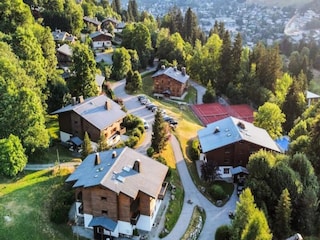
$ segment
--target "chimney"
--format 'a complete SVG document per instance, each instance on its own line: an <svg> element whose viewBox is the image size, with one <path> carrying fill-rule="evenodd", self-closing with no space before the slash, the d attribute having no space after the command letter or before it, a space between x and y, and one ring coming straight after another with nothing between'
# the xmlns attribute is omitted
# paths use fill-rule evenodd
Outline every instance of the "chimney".
<svg viewBox="0 0 320 240"><path fill-rule="evenodd" d="M79 103L83 103L84 101L84 99L82 95L80 96L79 97Z"/></svg>
<svg viewBox="0 0 320 240"><path fill-rule="evenodd" d="M77 104L76 97L72 97L71 102L72 107L73 106Z"/></svg>
<svg viewBox="0 0 320 240"><path fill-rule="evenodd" d="M101 160L98 152L97 151L95 158L95 165L99 165L101 162Z"/></svg>
<svg viewBox="0 0 320 240"><path fill-rule="evenodd" d="M117 153L118 152L114 151L112 153L112 158L116 158L117 157Z"/></svg>
<svg viewBox="0 0 320 240"><path fill-rule="evenodd" d="M239 121L237 125L238 125L239 128L244 129L245 129L245 124L243 122Z"/></svg>
<svg viewBox="0 0 320 240"><path fill-rule="evenodd" d="M217 126L214 131L214 134L221 132L220 131L219 127Z"/></svg>
<svg viewBox="0 0 320 240"><path fill-rule="evenodd" d="M181 69L182 76L183 74L185 77L186 73L186 69L187 68L183 67Z"/></svg>
<svg viewBox="0 0 320 240"><path fill-rule="evenodd" d="M175 66L173 67L174 71L177 71L177 66Z"/></svg>
<svg viewBox="0 0 320 240"><path fill-rule="evenodd" d="M140 159L136 159L133 166L133 170L134 170L139 173L140 173Z"/></svg>
<svg viewBox="0 0 320 240"><path fill-rule="evenodd" d="M166 66L165 68L165 65L161 65L161 70L165 70Z"/></svg>
<svg viewBox="0 0 320 240"><path fill-rule="evenodd" d="M111 104L110 100L106 100L105 105L105 109L107 110L111 110Z"/></svg>

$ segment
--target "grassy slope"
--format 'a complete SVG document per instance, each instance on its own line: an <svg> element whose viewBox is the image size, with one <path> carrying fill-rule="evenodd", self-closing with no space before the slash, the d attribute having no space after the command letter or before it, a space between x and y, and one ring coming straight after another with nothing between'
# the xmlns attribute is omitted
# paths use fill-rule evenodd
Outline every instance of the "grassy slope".
<svg viewBox="0 0 320 240"><path fill-rule="evenodd" d="M66 178L63 176L53 175L52 171L44 170L42 171L34 172L14 180L0 179L0 240L22 240L37 239L41 240L46 239L73 239L73 235L70 228L66 224L59 226L54 224L49 221L49 205L53 189ZM8 222L4 220L4 216L9 216L12 220Z"/></svg>

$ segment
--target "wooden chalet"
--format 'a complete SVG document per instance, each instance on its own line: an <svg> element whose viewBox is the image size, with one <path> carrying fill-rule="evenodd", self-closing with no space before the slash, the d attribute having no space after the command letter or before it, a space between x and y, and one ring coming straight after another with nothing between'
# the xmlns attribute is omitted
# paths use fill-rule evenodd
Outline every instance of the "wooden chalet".
<svg viewBox="0 0 320 240"><path fill-rule="evenodd" d="M102 133L106 136L106 139L110 139L115 135L123 134L126 130L121 128L121 124L126 113L120 109L122 107L104 95L100 95L100 96L83 99L83 97L75 98L72 99L72 103L51 113L52 114L58 114L60 134L60 140L63 142L68 142L71 138L76 136L83 140L85 132L87 132L91 140L95 142L99 140Z"/></svg>
<svg viewBox="0 0 320 240"><path fill-rule="evenodd" d="M113 35L105 31L98 31L91 33L89 36L92 41L93 49L104 49L112 47L112 43Z"/></svg>
<svg viewBox="0 0 320 240"><path fill-rule="evenodd" d="M186 69L182 68L180 72L176 67L173 67L165 68L165 66L161 66L161 69L159 70L154 74L152 76L154 82L153 84L154 92L155 96L161 96L177 98L181 98L184 93L186 92L188 85L189 74L188 76L186 73Z"/></svg>
<svg viewBox="0 0 320 240"><path fill-rule="evenodd" d="M234 117L228 117L209 124L204 128L198 131L198 137L201 149L200 159L206 162L213 162L215 166L219 166L219 171L222 178L232 177L232 170L239 166L246 167L250 155L258 150L263 149L278 152L282 152L276 143L264 129L255 126L251 123L245 121Z"/></svg>
<svg viewBox="0 0 320 240"><path fill-rule="evenodd" d="M84 227L93 229L95 239L102 239L125 236L132 236L134 228L145 231L150 231L152 227L161 204L165 189L163 187L168 167L128 147L126 147L88 155L77 169L67 178L66 182L71 183L75 189L76 207L76 215L79 221L84 223Z"/></svg>

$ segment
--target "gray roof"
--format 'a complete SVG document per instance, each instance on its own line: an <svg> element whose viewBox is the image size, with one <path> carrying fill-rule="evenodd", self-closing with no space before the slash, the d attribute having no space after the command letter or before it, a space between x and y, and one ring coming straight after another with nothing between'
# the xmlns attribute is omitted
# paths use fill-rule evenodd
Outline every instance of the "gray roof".
<svg viewBox="0 0 320 240"><path fill-rule="evenodd" d="M202 129L198 131L198 136L202 150L205 153L237 142L241 140L247 141L263 147L274 151L281 152L279 148L275 142L270 136L265 129L260 128L253 125L253 124L237 118L232 117L228 117L221 120L212 123L207 125L207 127ZM238 124L242 122L242 127Z"/></svg>
<svg viewBox="0 0 320 240"><path fill-rule="evenodd" d="M88 36L92 39L100 35L103 35L107 36L112 37L114 36L110 33L102 31L97 31L92 33Z"/></svg>
<svg viewBox="0 0 320 240"><path fill-rule="evenodd" d="M72 53L72 48L67 44L63 44L62 46L57 49L57 51L63 54L71 57L73 52Z"/></svg>
<svg viewBox="0 0 320 240"><path fill-rule="evenodd" d="M91 227L93 227L100 226L113 232L116 228L117 226L117 222L113 221L112 219L105 216L101 216L99 217L93 217L88 226Z"/></svg>
<svg viewBox="0 0 320 240"><path fill-rule="evenodd" d="M101 23L100 20L99 22L97 18L93 18L86 16L84 16L83 19L85 21L93 24L98 26L102 24Z"/></svg>
<svg viewBox="0 0 320 240"><path fill-rule="evenodd" d="M96 97L92 97L84 100L84 102L73 105L68 105L58 110L51 113L52 114L59 114L64 112L73 111L75 112L94 126L99 129L102 130L111 125L115 122L125 117L126 113L121 110L121 106L113 101L105 95L101 95ZM110 101L111 105L111 109L107 110L105 106L106 101Z"/></svg>
<svg viewBox="0 0 320 240"><path fill-rule="evenodd" d="M106 78L102 75L96 74L95 77L96 82L99 87L101 87L105 79Z"/></svg>
<svg viewBox="0 0 320 240"><path fill-rule="evenodd" d="M170 68L162 69L158 70L157 72L152 75L152 77L156 77L162 75L166 75L173 79L174 79L182 83L186 83L188 81L189 77L190 76L186 74L182 74L182 72L177 69L173 67L168 67Z"/></svg>
<svg viewBox="0 0 320 240"><path fill-rule="evenodd" d="M62 31L58 29L56 29L56 30L52 32L52 34L54 38L55 41L71 41L71 42L76 40L76 37L68 33L69 32Z"/></svg>
<svg viewBox="0 0 320 240"><path fill-rule="evenodd" d="M116 149L88 155L77 169L67 178L66 182L75 182L73 186L74 188L79 187L84 187L103 186L118 194L123 193L134 199L140 191L154 198L157 198L168 170L168 167L159 162L140 153L128 147ZM133 169L134 161L139 161L140 169L139 173ZM100 164L95 165L97 154L100 158ZM113 157L113 152L116 152L116 157Z"/></svg>
<svg viewBox="0 0 320 240"><path fill-rule="evenodd" d="M320 96L316 94L309 91L307 91L306 98L309 99L315 99L320 98Z"/></svg>

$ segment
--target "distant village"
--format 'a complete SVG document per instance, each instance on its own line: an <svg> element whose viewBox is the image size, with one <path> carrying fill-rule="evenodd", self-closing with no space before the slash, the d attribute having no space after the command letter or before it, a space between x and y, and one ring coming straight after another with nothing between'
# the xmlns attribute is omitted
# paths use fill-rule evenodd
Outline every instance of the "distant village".
<svg viewBox="0 0 320 240"><path fill-rule="evenodd" d="M307 40L313 39L320 42L320 30L304 30L305 24L315 19L320 19L320 14L310 10L303 13L299 13L293 8L283 8L276 6L270 7L248 4L242 1L233 0L229 1L206 1L199 3L189 3L193 1L146 1L142 0L138 2L139 11L146 11L151 13L156 17L160 17L167 13L170 8L174 6L179 6L184 13L189 6L197 14L199 25L207 34L213 26L215 21L224 22L226 27L230 32L232 36L236 36L237 31L241 33L245 45L249 46L254 46L257 42L262 41L270 46L275 42L280 41L284 36L288 36L294 42L298 42L303 38ZM126 4L125 0L122 4Z"/></svg>

